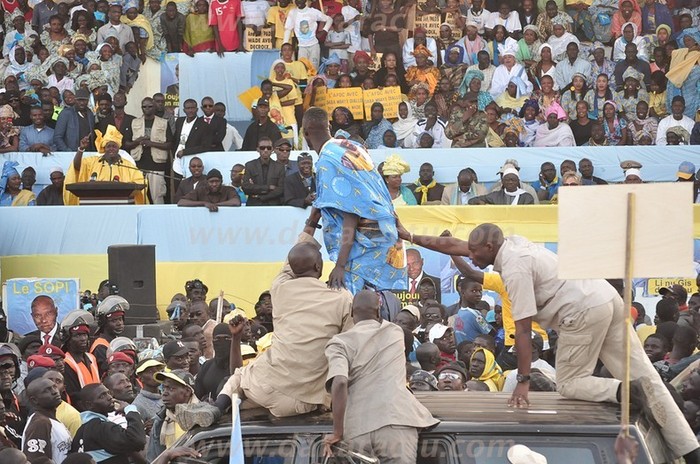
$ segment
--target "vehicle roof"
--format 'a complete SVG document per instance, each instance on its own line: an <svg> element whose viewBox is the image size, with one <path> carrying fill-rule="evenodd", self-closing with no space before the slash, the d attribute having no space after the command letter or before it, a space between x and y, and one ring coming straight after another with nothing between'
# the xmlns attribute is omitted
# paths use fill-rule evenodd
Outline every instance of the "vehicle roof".
<svg viewBox="0 0 700 464"><path fill-rule="evenodd" d="M546 430L565 433L618 432L620 422L620 405L608 403L597 403L566 399L555 393L530 392L530 409L518 409L507 407L510 393L474 392L417 392L416 396L441 423L432 431L439 432L463 432L478 433L493 430L527 433ZM275 418L265 409L259 408L240 411L243 435L251 434L326 433L333 426L331 413L314 413L284 418ZM207 432L210 437L229 434L231 416L225 416L217 425L194 432ZM633 413L631 422L636 423L639 418Z"/></svg>

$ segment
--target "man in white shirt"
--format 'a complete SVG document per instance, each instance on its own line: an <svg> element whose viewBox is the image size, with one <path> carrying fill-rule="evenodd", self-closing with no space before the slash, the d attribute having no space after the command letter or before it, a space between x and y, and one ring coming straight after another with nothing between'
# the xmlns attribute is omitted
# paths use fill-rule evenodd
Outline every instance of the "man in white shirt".
<svg viewBox="0 0 700 464"><path fill-rule="evenodd" d="M57 321L57 313L58 311L52 298L46 295L39 295L31 302L31 316L38 330L31 332L25 335L35 335L39 337L43 345L48 345L61 346L60 327Z"/></svg>
<svg viewBox="0 0 700 464"><path fill-rule="evenodd" d="M581 59L579 56L579 46L574 42L570 42L566 48L567 59L560 61L555 68L554 78L558 87L563 90L566 86L572 83L573 76L576 74L582 74L585 81L591 74L591 63L587 60Z"/></svg>
<svg viewBox="0 0 700 464"><path fill-rule="evenodd" d="M33 461L43 457L60 464L67 456L70 450L72 439L71 435L65 425L56 419L56 410L62 401L58 388L51 379L40 377L31 381L27 387L27 398L35 412L29 417L22 438L22 450L28 458Z"/></svg>
<svg viewBox="0 0 700 464"><path fill-rule="evenodd" d="M508 33L520 32L522 28L520 21L518 11L510 11L510 9L506 3L500 3L499 11L490 13L484 25L487 34L490 34L497 24L505 27Z"/></svg>
<svg viewBox="0 0 700 464"><path fill-rule="evenodd" d="M553 382L556 382L556 369L540 357L544 348L544 343L541 335L533 330L532 335L532 356L531 369L537 369ZM518 383L517 380L518 370L514 369L507 374L502 392L513 392Z"/></svg>
<svg viewBox="0 0 700 464"><path fill-rule="evenodd" d="M298 40L298 54L297 59L308 58L317 70L320 63L320 45L316 37L317 25L318 22L325 22L323 30L328 32L332 25L332 18L326 15L317 9L306 6L306 0L294 0L297 8L290 11L285 22L285 28L284 43L289 42L292 31L293 31Z"/></svg>
<svg viewBox="0 0 700 464"><path fill-rule="evenodd" d="M489 17L491 13L489 11L482 8L483 0L472 0L472 6L467 12L467 21L472 22L476 24L478 28L478 33L483 36L484 32L484 28L485 24Z"/></svg>
<svg viewBox="0 0 700 464"><path fill-rule="evenodd" d="M236 151L242 148L243 139L242 137L235 127L227 123L225 135L222 144L224 151ZM226 108L225 104L221 102L217 102L214 106L214 114L226 120L225 114L226 112Z"/></svg>
<svg viewBox="0 0 700 464"><path fill-rule="evenodd" d="M133 32L131 28L121 22L122 10L122 6L119 4L111 4L108 11L108 16L109 22L97 30L97 43L100 44L106 41L108 37L113 36L117 37L121 49L125 50L126 43L135 41L134 40Z"/></svg>
<svg viewBox="0 0 700 464"><path fill-rule="evenodd" d="M270 9L270 4L265 0L249 0L240 2L244 16L243 21L246 26L253 26L255 29L264 27L266 23L268 10Z"/></svg>
<svg viewBox="0 0 700 464"><path fill-rule="evenodd" d="M692 119L684 115L685 107L685 100L683 96L677 96L673 98L671 108L672 114L662 119L658 125L656 141L656 145L667 145L666 134L669 129L676 126L682 127L691 133L695 123Z"/></svg>

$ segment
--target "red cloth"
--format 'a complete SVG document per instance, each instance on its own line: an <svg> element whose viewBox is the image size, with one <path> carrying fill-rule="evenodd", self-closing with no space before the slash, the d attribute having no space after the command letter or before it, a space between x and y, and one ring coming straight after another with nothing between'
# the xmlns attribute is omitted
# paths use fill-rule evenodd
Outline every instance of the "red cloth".
<svg viewBox="0 0 700 464"><path fill-rule="evenodd" d="M239 32L238 27L239 20L242 16L241 0L229 0L225 1L217 0L212 0L210 4L209 25L218 27L219 35L222 45L225 51L234 51L240 48Z"/></svg>

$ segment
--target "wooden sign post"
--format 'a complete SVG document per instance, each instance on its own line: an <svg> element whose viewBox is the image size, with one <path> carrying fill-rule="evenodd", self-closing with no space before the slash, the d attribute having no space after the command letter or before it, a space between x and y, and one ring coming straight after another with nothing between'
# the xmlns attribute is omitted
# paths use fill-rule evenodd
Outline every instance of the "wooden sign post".
<svg viewBox="0 0 700 464"><path fill-rule="evenodd" d="M632 278L677 277L691 277L695 275L693 260L693 218L691 182L672 183L613 185L589 187L560 187L558 192L559 204L559 239L558 243L559 279L624 278L624 301L626 316L624 343L626 360L621 399L622 414L621 421L622 432L627 436L629 432L631 326ZM668 224L671 217L674 224Z"/></svg>

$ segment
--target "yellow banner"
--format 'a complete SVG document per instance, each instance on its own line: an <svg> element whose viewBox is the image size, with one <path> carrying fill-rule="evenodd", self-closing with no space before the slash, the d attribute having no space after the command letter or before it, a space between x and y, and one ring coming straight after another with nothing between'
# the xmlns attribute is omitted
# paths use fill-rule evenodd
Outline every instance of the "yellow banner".
<svg viewBox="0 0 700 464"><path fill-rule="evenodd" d="M682 278L652 278L648 280L647 290L649 295L659 295L659 290L663 287L670 287L675 284L683 286L689 295L698 292L698 288L694 279Z"/></svg>
<svg viewBox="0 0 700 464"><path fill-rule="evenodd" d="M420 15L417 13L415 22L416 28L421 27L425 29L428 37L432 38L437 39L439 36L441 21L441 15L436 13L432 14Z"/></svg>
<svg viewBox="0 0 700 464"><path fill-rule="evenodd" d="M352 113L356 120L361 120L363 113L363 92L361 88L357 87L353 87L351 88L340 88L328 89L326 103L327 107L327 111L331 112L336 108L342 106L348 108Z"/></svg>
<svg viewBox="0 0 700 464"><path fill-rule="evenodd" d="M248 28L245 29L245 39L246 49L250 51L257 50L267 50L272 49L272 29L268 27L263 28L258 28L259 35L256 35L252 29Z"/></svg>
<svg viewBox="0 0 700 464"><path fill-rule="evenodd" d="M384 110L384 118L389 119L398 117L398 105L402 102L402 97L400 87L396 86L391 87L386 87L382 89L378 89L364 90L363 94L364 100L365 120L371 120L371 107L373 103L378 102L382 103Z"/></svg>

